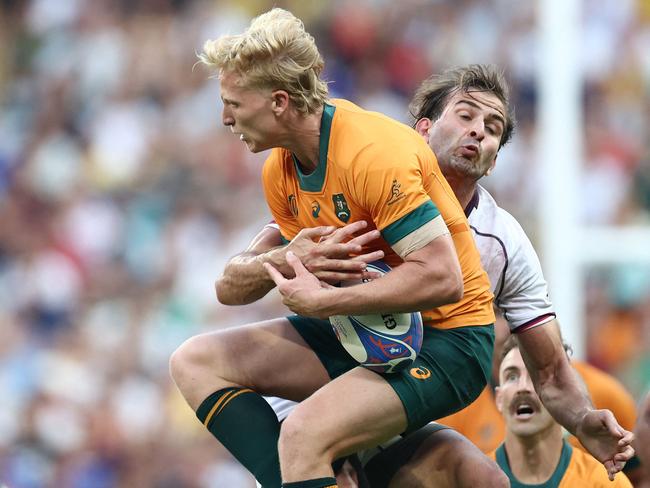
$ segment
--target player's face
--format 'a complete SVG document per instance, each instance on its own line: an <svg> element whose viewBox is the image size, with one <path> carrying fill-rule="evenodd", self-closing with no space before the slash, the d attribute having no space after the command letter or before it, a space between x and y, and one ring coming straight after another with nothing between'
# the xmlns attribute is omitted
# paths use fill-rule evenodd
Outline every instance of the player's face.
<svg viewBox="0 0 650 488"><path fill-rule="evenodd" d="M272 95L270 90L261 90L246 87L241 76L236 73L227 71L220 73L220 81L221 97L224 105L222 117L224 125L229 126L232 132L240 138L247 146L251 152L258 152L275 147L274 135L277 129L277 122L272 107Z"/></svg>
<svg viewBox="0 0 650 488"><path fill-rule="evenodd" d="M503 104L496 95L489 92L456 92L450 99L438 120L432 121L428 133L428 143L438 159L441 169L446 176L454 176L458 178L469 178L475 181L489 173L494 166L500 142L505 126L505 110Z"/></svg>
<svg viewBox="0 0 650 488"><path fill-rule="evenodd" d="M497 407L504 417L506 424L507 430L519 437L528 437L537 435L546 431L557 425L551 416L542 404L534 389L533 385L518 348L514 348L504 357L499 370L500 385L497 390L496 401Z"/></svg>

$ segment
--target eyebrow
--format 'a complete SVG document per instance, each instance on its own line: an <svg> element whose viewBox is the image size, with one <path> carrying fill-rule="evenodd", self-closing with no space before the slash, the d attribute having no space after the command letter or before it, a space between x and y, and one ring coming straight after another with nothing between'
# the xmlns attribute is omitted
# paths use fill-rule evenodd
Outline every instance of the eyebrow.
<svg viewBox="0 0 650 488"><path fill-rule="evenodd" d="M456 106L463 103L471 106L479 110L483 110L484 107L473 101L463 99L456 102ZM501 114L497 112L498 113L489 113L487 118L495 119L501 123L504 129L506 125L505 120ZM492 109L495 110L497 109Z"/></svg>
<svg viewBox="0 0 650 488"><path fill-rule="evenodd" d="M519 372L519 368L515 366L510 366L506 368L505 368L502 374L505 375L511 372Z"/></svg>
<svg viewBox="0 0 650 488"><path fill-rule="evenodd" d="M222 102L227 105L239 104L240 103L236 100L231 99L233 98L223 97L222 95L221 100Z"/></svg>

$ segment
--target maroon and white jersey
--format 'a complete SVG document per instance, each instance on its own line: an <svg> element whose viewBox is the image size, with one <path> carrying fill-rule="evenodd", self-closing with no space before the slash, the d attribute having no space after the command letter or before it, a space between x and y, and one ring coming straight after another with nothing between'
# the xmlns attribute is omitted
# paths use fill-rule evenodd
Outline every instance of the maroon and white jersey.
<svg viewBox="0 0 650 488"><path fill-rule="evenodd" d="M481 257L481 262L489 277L494 297L494 304L508 322L511 332L520 332L544 323L556 317L548 295L547 286L538 257L529 239L515 218L499 206L487 190L477 184L477 191L465 210Z"/></svg>

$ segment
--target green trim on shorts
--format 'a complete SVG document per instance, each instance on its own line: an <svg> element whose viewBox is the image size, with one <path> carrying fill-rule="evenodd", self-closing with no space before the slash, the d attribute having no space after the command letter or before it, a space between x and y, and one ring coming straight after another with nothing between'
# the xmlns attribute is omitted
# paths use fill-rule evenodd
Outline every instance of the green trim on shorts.
<svg viewBox="0 0 650 488"><path fill-rule="evenodd" d="M412 432L432 421L459 411L477 398L486 385L491 373L494 338L494 328L491 324L482 326L469 326L450 329L437 329L425 326L422 348L412 366L400 372L380 375L394 388L404 407L407 417L407 433ZM337 339L328 320L314 319L298 316L289 316L289 321L319 358L329 375L333 379L358 366L357 362L350 356Z"/></svg>

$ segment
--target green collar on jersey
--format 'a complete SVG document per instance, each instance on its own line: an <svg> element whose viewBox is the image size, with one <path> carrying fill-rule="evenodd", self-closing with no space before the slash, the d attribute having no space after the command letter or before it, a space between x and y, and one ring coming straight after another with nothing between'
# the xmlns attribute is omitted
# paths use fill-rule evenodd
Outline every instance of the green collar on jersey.
<svg viewBox="0 0 650 488"><path fill-rule="evenodd" d="M336 107L326 103L324 107L321 120L319 144L319 161L315 170L309 174L304 174L301 170L296 156L292 153L293 161L299 181L300 190L311 192L320 192L323 187L326 173L328 149L331 129L334 114Z"/></svg>
<svg viewBox="0 0 650 488"><path fill-rule="evenodd" d="M546 482L539 484L525 484L520 482L512 473L505 448L505 444L501 444L496 451L496 459L497 463L506 474L511 482L511 488L557 488L559 485L569 465L572 456L573 448L568 444L566 440L562 440L562 449L558 463L555 470L550 478Z"/></svg>

